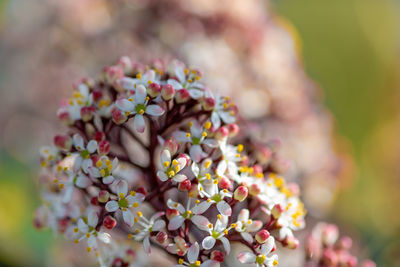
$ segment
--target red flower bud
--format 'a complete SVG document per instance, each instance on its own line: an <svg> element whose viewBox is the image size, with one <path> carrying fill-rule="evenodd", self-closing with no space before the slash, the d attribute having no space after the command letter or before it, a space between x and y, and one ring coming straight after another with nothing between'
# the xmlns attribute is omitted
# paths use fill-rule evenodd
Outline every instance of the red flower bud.
<svg viewBox="0 0 400 267"><path fill-rule="evenodd" d="M140 194L146 195L147 193L146 189L143 187L139 187L136 191L138 193L142 193Z"/></svg>
<svg viewBox="0 0 400 267"><path fill-rule="evenodd" d="M229 129L228 131L227 127L223 126L219 128L215 133L215 139L220 140L221 140L225 138L229 135Z"/></svg>
<svg viewBox="0 0 400 267"><path fill-rule="evenodd" d="M206 98L202 101L202 106L204 110L209 111L213 110L215 106L215 102L214 98L208 97Z"/></svg>
<svg viewBox="0 0 400 267"><path fill-rule="evenodd" d="M116 226L117 222L115 218L109 215L108 216L107 215L103 221L103 226L110 230L111 230Z"/></svg>
<svg viewBox="0 0 400 267"><path fill-rule="evenodd" d="M262 244L265 243L270 236L270 234L267 230L263 229L264 230L260 230L255 236L255 240L256 239L258 243Z"/></svg>
<svg viewBox="0 0 400 267"><path fill-rule="evenodd" d="M187 102L189 99L190 101L190 94L188 90L186 89L181 89L177 91L175 97L176 102L179 104Z"/></svg>
<svg viewBox="0 0 400 267"><path fill-rule="evenodd" d="M240 129L238 125L236 124L229 124L227 125L229 132L229 137L233 137L237 135L238 134Z"/></svg>
<svg viewBox="0 0 400 267"><path fill-rule="evenodd" d="M97 141L99 143L105 139L105 133L100 131L96 132L93 139Z"/></svg>
<svg viewBox="0 0 400 267"><path fill-rule="evenodd" d="M98 145L98 153L104 155L108 154L108 153L110 150L110 143L106 140L101 141Z"/></svg>
<svg viewBox="0 0 400 267"><path fill-rule="evenodd" d="M127 119L127 118L126 114L122 112L122 111L117 108L114 108L111 112L112 116L112 120L117 124L121 124L125 122Z"/></svg>
<svg viewBox="0 0 400 267"><path fill-rule="evenodd" d="M166 216L168 220L170 220L174 217L178 215L179 215L179 214L178 210L172 209L167 208L166 211L165 217Z"/></svg>
<svg viewBox="0 0 400 267"><path fill-rule="evenodd" d="M65 151L69 151L71 148L73 142L71 137L70 137L66 135L56 135L54 138L54 143L56 147L60 149Z"/></svg>
<svg viewBox="0 0 400 267"><path fill-rule="evenodd" d="M221 251L217 250L215 250L211 252L211 257L210 257L211 259L219 262L223 262L224 260L224 255Z"/></svg>
<svg viewBox="0 0 400 267"><path fill-rule="evenodd" d="M165 232L161 231L159 232L158 232L155 238L156 240L159 244L163 244L168 238L168 236Z"/></svg>
<svg viewBox="0 0 400 267"><path fill-rule="evenodd" d="M191 182L189 179L187 179L179 183L178 188L181 191L190 191L192 187Z"/></svg>
<svg viewBox="0 0 400 267"><path fill-rule="evenodd" d="M161 86L157 83L152 83L148 86L147 91L147 92L152 98L153 96L153 98L158 96L161 92Z"/></svg>
<svg viewBox="0 0 400 267"><path fill-rule="evenodd" d="M100 203L99 202L97 197L92 197L90 202L91 202L92 205L96 206Z"/></svg>
<svg viewBox="0 0 400 267"><path fill-rule="evenodd" d="M164 85L163 85L161 90L162 98L165 100L169 100L173 98L175 94L175 90L172 85L168 84Z"/></svg>

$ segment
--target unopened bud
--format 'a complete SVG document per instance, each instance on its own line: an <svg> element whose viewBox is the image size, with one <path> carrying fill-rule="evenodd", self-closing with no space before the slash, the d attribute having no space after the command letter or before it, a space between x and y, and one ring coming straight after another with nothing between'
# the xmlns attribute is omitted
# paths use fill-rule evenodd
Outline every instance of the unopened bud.
<svg viewBox="0 0 400 267"><path fill-rule="evenodd" d="M211 252L211 254L210 259L215 261L222 262L224 261L224 254L219 250L215 250Z"/></svg>
<svg viewBox="0 0 400 267"><path fill-rule="evenodd" d="M261 191L261 190L260 186L256 184L252 184L249 188L249 191L250 195L255 196L257 196Z"/></svg>
<svg viewBox="0 0 400 267"><path fill-rule="evenodd" d="M110 143L106 140L101 141L98 145L98 153L104 155L108 154L108 153L110 150Z"/></svg>
<svg viewBox="0 0 400 267"><path fill-rule="evenodd" d="M164 143L164 148L168 150L169 151L171 155L173 155L177 152L179 145L177 141L172 137L168 138Z"/></svg>
<svg viewBox="0 0 400 267"><path fill-rule="evenodd" d="M272 216L276 219L278 219L281 215L284 210L282 206L279 204L275 204L277 205L274 205L271 211Z"/></svg>
<svg viewBox="0 0 400 267"><path fill-rule="evenodd" d="M236 124L228 124L227 127L229 131L229 137L233 137L237 135L239 133L239 129L240 129L238 125Z"/></svg>
<svg viewBox="0 0 400 267"><path fill-rule="evenodd" d="M218 184L219 188L224 189L230 190L232 187L232 181L226 177L221 177L219 180Z"/></svg>
<svg viewBox="0 0 400 267"><path fill-rule="evenodd" d="M202 106L205 111L209 111L213 110L215 106L215 102L214 98L208 97L206 98L202 101Z"/></svg>
<svg viewBox="0 0 400 267"><path fill-rule="evenodd" d="M299 245L299 240L293 236L287 236L283 241L282 243L284 247L285 247L289 249L296 249Z"/></svg>
<svg viewBox="0 0 400 267"><path fill-rule="evenodd" d="M105 133L100 131L96 132L93 138L95 140L99 143L105 139Z"/></svg>
<svg viewBox="0 0 400 267"><path fill-rule="evenodd" d="M166 214L165 214L168 220L170 220L174 217L178 215L179 215L179 211L175 209L173 209L167 208L166 210Z"/></svg>
<svg viewBox="0 0 400 267"><path fill-rule="evenodd" d="M142 195L147 195L147 192L145 188L144 187L141 187L137 188L136 192L139 193L144 194Z"/></svg>
<svg viewBox="0 0 400 267"><path fill-rule="evenodd" d="M257 150L256 155L257 161L261 164L265 164L269 163L270 160L272 156L272 152L270 148L266 146L262 146Z"/></svg>
<svg viewBox="0 0 400 267"><path fill-rule="evenodd" d="M116 226L117 222L115 218L109 215L110 216L106 216L103 222L103 226L110 230L111 230Z"/></svg>
<svg viewBox="0 0 400 267"><path fill-rule="evenodd" d="M168 238L168 236L165 232L161 231L159 232L158 232L155 238L156 240L159 244L163 244Z"/></svg>
<svg viewBox="0 0 400 267"><path fill-rule="evenodd" d="M189 179L187 179L179 183L178 188L181 191L190 191L192 187L191 182Z"/></svg>
<svg viewBox="0 0 400 267"><path fill-rule="evenodd" d="M123 123L127 120L127 115L120 110L121 109L115 108L111 111L112 117L112 119L115 123L119 125Z"/></svg>
<svg viewBox="0 0 400 267"><path fill-rule="evenodd" d="M130 73L132 70L133 65L131 59L129 57L125 56L124 56L119 59L118 64L122 69L124 73Z"/></svg>
<svg viewBox="0 0 400 267"><path fill-rule="evenodd" d="M111 66L105 68L105 77L107 82L111 84L120 79L124 77L123 69L121 67L117 66Z"/></svg>
<svg viewBox="0 0 400 267"><path fill-rule="evenodd" d="M247 187L243 186L239 186L234 192L234 199L240 202L244 201L247 197L248 195L248 191Z"/></svg>
<svg viewBox="0 0 400 267"><path fill-rule="evenodd" d="M184 88L182 89L181 89L176 92L175 99L178 104L184 103L188 101L189 99L190 101L190 94L188 90Z"/></svg>
<svg viewBox="0 0 400 267"><path fill-rule="evenodd" d="M101 190L99 193L98 197L98 201L101 203L105 203L109 200L109 196L110 196L108 191L104 190Z"/></svg>
<svg viewBox="0 0 400 267"><path fill-rule="evenodd" d="M263 229L264 230L260 230L255 236L256 241L261 244L265 243L270 236L270 234L267 230Z"/></svg>
<svg viewBox="0 0 400 267"><path fill-rule="evenodd" d="M341 237L338 243L339 247L345 250L349 250L351 248L352 244L352 239L350 237L346 236L342 237Z"/></svg>
<svg viewBox="0 0 400 267"><path fill-rule="evenodd" d="M153 98L158 96L161 92L161 86L157 83L152 83L148 86L147 91L147 92L152 98L153 96Z"/></svg>
<svg viewBox="0 0 400 267"><path fill-rule="evenodd" d="M66 125L71 125L73 122L68 111L59 111L57 115L59 120Z"/></svg>
<svg viewBox="0 0 400 267"><path fill-rule="evenodd" d="M219 128L215 133L215 139L218 140L222 140L228 136L229 134L229 129L228 131L227 127L223 126Z"/></svg>
<svg viewBox="0 0 400 267"><path fill-rule="evenodd" d="M271 166L277 174L278 173L283 173L287 171L290 167L290 162L277 154L273 154L271 162Z"/></svg>
<svg viewBox="0 0 400 267"><path fill-rule="evenodd" d="M337 240L339 236L339 231L337 226L333 224L328 224L323 228L321 237L322 239L323 244L329 246L334 244Z"/></svg>
<svg viewBox="0 0 400 267"><path fill-rule="evenodd" d="M178 155L177 159L178 159L182 158L186 160L186 163L185 167L189 166L191 161L191 159L189 155L184 153L182 153Z"/></svg>
<svg viewBox="0 0 400 267"><path fill-rule="evenodd" d="M99 202L97 197L92 197L90 203L95 206L98 206Z"/></svg>
<svg viewBox="0 0 400 267"><path fill-rule="evenodd" d="M172 85L168 84L164 85L163 85L161 90L162 98L165 100L169 100L173 98L175 94L175 90Z"/></svg>
<svg viewBox="0 0 400 267"><path fill-rule="evenodd" d="M66 135L56 135L54 138L54 145L58 148L65 151L69 151L71 148L73 142L71 137L70 137Z"/></svg>

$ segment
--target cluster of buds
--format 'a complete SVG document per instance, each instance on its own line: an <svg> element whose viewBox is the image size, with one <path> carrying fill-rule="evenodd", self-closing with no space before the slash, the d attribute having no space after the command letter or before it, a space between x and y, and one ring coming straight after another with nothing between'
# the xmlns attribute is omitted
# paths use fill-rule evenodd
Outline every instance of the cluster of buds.
<svg viewBox="0 0 400 267"><path fill-rule="evenodd" d="M352 244L352 239L347 236L339 237L339 230L337 226L333 224L329 224L320 222L313 229L311 233L308 237L306 246L307 266L336 267L353 267L357 266L366 267L375 267L376 265L372 260L365 260L359 264L357 257L351 254L350 251Z"/></svg>
<svg viewBox="0 0 400 267"><path fill-rule="evenodd" d="M86 79L75 86L72 98L64 102L58 113L59 119L67 125L69 130L66 134L56 136L52 145L41 149L41 164L43 168L41 178L43 204L36 213L35 224L38 228L47 226L77 243L84 245L87 252L94 252L101 266L128 266L135 258L136 252L126 244L130 242L142 242L144 253L151 253L152 248L163 249L176 259L177 266L219 266L228 255L235 256L241 263L272 267L278 264L277 242L288 248L296 249L298 244L294 231L304 228L305 209L299 197L299 187L295 184L286 182L282 175L287 165L279 156L277 142L273 141L260 144L240 130L236 107L228 98L216 95L201 82L201 73L197 70L188 68L179 61L164 62L156 61L147 66L134 62L124 56L116 65L105 68L102 76L98 80ZM242 244L243 251L235 255L231 255L231 247L233 243Z"/></svg>

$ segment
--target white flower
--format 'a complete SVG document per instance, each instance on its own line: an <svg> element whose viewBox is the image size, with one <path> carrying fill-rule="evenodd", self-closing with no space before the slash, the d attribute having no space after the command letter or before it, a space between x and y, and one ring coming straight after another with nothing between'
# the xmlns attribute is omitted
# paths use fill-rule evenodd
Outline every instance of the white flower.
<svg viewBox="0 0 400 267"><path fill-rule="evenodd" d="M186 165L187 162L185 158L181 157L177 159L175 159L171 161L171 155L169 151L170 150L163 150L160 156L161 163L162 169L157 172L157 176L160 180L164 182L168 180L169 179L171 179L177 182L181 182L187 179L188 178L184 175L179 173Z"/></svg>
<svg viewBox="0 0 400 267"><path fill-rule="evenodd" d="M210 223L208 224L208 228L209 236L205 237L202 242L202 247L207 250L209 250L213 248L216 242L216 240L220 240L222 243L225 250L226 254L229 254L230 250L230 242L225 236L231 228L231 227L227 228L228 218L228 216L223 216L219 215L215 225L214 225Z"/></svg>
<svg viewBox="0 0 400 267"><path fill-rule="evenodd" d="M81 108L85 106L91 106L93 102L93 97L87 85L86 85L82 83L80 84L79 84L77 90L74 91L73 96L73 97L68 100L68 106L64 109L68 112L70 117L73 121L81 119Z"/></svg>
<svg viewBox="0 0 400 267"><path fill-rule="evenodd" d="M89 141L86 147L85 146L84 140L82 136L76 133L73 137L73 142L74 146L79 152L78 156L75 158L73 170L77 172L81 167L85 173L88 173L88 169L92 164L92 162L90 158L91 154L92 154L97 151L98 146L97 141L93 140Z"/></svg>
<svg viewBox="0 0 400 267"><path fill-rule="evenodd" d="M77 174L67 169L68 181L59 183L59 187L64 189L63 198L63 202L68 204L71 200L72 194L75 187L75 186L79 188L86 188L93 183L91 181L86 175L82 174Z"/></svg>
<svg viewBox="0 0 400 267"><path fill-rule="evenodd" d="M235 113L231 110L229 110L230 107L228 103L229 98L223 97L222 97L218 95L214 98L215 102L215 106L213 111L211 115L211 121L215 129L218 129L221 125L221 119L224 123L228 124L233 123L236 121Z"/></svg>
<svg viewBox="0 0 400 267"><path fill-rule="evenodd" d="M275 240L271 235L267 240L261 247L257 249L257 255L251 252L243 252L239 253L238 258L239 262L249 264L253 263L254 264L258 267L272 267L278 265L278 258L277 254L271 255L270 254L274 248L275 244Z"/></svg>
<svg viewBox="0 0 400 267"><path fill-rule="evenodd" d="M279 230L279 234L278 238L281 240L285 239L288 236L293 236L293 231L299 230L305 227L304 216L305 216L305 212L303 204L297 197L290 197L287 201L286 207L279 218L276 224L281 227Z"/></svg>
<svg viewBox="0 0 400 267"><path fill-rule="evenodd" d="M246 241L251 244L253 242L253 238L251 234L248 234L257 231L262 228L262 222L258 220L253 220L249 219L249 210L247 209L242 209L239 214L238 217L236 224L235 230L241 234L242 238Z"/></svg>
<svg viewBox="0 0 400 267"><path fill-rule="evenodd" d="M168 79L167 83L172 85L173 86L175 90L187 89L188 90L190 95L193 99L197 99L201 98L204 94L204 87L201 83L197 82L200 77L195 71L190 72L189 69L185 69L184 66L180 65L181 64L176 64L174 68L174 73L175 79Z"/></svg>
<svg viewBox="0 0 400 267"><path fill-rule="evenodd" d="M124 77L120 80L121 85L124 89L133 91L140 85L142 85L146 87L150 84L153 83L160 83L159 78L159 77L154 70L147 70L143 75L141 74L136 75L136 78Z"/></svg>
<svg viewBox="0 0 400 267"><path fill-rule="evenodd" d="M41 161L42 166L45 167L53 165L57 161L59 153L59 151L56 147L52 146L45 146L40 149L40 153Z"/></svg>
<svg viewBox="0 0 400 267"><path fill-rule="evenodd" d="M136 191L131 191L128 196L128 185L126 181L122 180L117 183L117 189L118 201L112 200L107 202L105 207L108 212L114 212L121 208L122 211L123 219L126 224L131 228L134 224L134 216L129 208L134 207L138 207L139 203L143 202L145 198L143 194L134 192Z"/></svg>
<svg viewBox="0 0 400 267"><path fill-rule="evenodd" d="M186 262L182 259L179 260L179 264L178 265L174 265L174 267L183 267L187 266L192 267L190 266L203 267L219 267L220 265L218 261L212 260L207 260L202 263L198 259L200 250L199 246L197 242L195 242L189 249L187 253L187 258L189 262Z"/></svg>
<svg viewBox="0 0 400 267"><path fill-rule="evenodd" d="M87 245L88 243L87 251L89 252L93 249L97 249L98 244L97 243L97 239L98 239L104 243L110 243L111 239L111 236L107 233L95 230L98 223L98 216L96 212L96 211L92 209L88 211L88 214L87 218L82 219L81 217L78 221L78 227L74 229L74 232L83 234L79 239L75 239L76 244L77 243L81 241L86 238L87 238Z"/></svg>
<svg viewBox="0 0 400 267"><path fill-rule="evenodd" d="M198 182L197 186L199 194L201 197L205 197L204 191L211 192L216 192L218 189L218 180L211 177L214 177L209 173L211 169L212 164L212 160L210 159L205 159L200 166L195 162L193 162L191 167L192 171L196 178Z"/></svg>
<svg viewBox="0 0 400 267"><path fill-rule="evenodd" d="M197 204L191 208L190 209L191 203L191 198L189 198L185 209L182 204L176 202L168 198L167 205L170 209L174 209L178 211L180 213L179 214L173 217L169 222L168 226L168 230L175 230L182 226L185 220L192 220L195 216L203 213L208 209L209 205L205 201Z"/></svg>
<svg viewBox="0 0 400 267"><path fill-rule="evenodd" d="M238 168L237 163L241 161L242 159L240 153L243 149L242 145L236 146L238 147L231 145L227 144L227 139L223 140L225 141L220 142L220 148L223 159L219 162L216 171L218 175L223 176L226 172L234 177L237 176L238 172Z"/></svg>
<svg viewBox="0 0 400 267"><path fill-rule="evenodd" d="M204 190L204 189L201 185L200 187L200 193L201 193L208 198L206 202L208 206L212 206L210 205L215 204L219 212L223 215L229 216L232 214L232 210L230 206L224 199L226 197L231 198L233 194L226 189L223 189L219 190L218 187L213 187L209 188L212 190L208 191Z"/></svg>
<svg viewBox="0 0 400 267"><path fill-rule="evenodd" d="M134 118L133 125L136 131L142 133L144 132L145 128L144 114L158 117L164 113L164 109L157 105L148 105L149 98L147 95L146 88L142 85L138 85L134 96L128 99L121 99L117 100L116 105L118 108L127 113L127 115L134 114Z"/></svg>
<svg viewBox="0 0 400 267"><path fill-rule="evenodd" d="M207 155L202 149L201 145L203 144L208 146L214 148L218 146L218 142L214 139L207 138L207 133L199 123L196 121L190 123L190 133L186 133L182 131L178 131L173 134L174 138L179 142L187 143L191 143L190 153L190 157L196 162L198 162Z"/></svg>
<svg viewBox="0 0 400 267"><path fill-rule="evenodd" d="M135 240L138 241L143 241L143 246L146 253L150 253L151 252L150 243L150 233L153 232L157 232L161 230L165 227L165 221L161 219L157 220L159 217L164 215L164 212L158 212L153 215L150 219L151 220L146 219L141 213L142 212L138 212L139 219L137 223L144 227L143 228L142 230L137 230L140 232L134 236Z"/></svg>
<svg viewBox="0 0 400 267"><path fill-rule="evenodd" d="M88 171L90 175L94 178L98 178L102 177L102 182L105 184L109 184L113 183L115 179L113 175L113 173L116 169L118 166L118 158L115 157L112 162L108 157L109 156L102 156L96 161L96 166L92 166L92 160L91 162L91 166L86 168Z"/></svg>

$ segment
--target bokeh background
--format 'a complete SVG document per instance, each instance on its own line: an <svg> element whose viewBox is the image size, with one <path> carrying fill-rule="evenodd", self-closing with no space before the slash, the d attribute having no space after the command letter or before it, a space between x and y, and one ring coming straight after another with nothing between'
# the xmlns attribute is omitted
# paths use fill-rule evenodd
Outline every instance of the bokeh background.
<svg viewBox="0 0 400 267"><path fill-rule="evenodd" d="M305 71L312 80L319 99L330 110L334 128L333 146L339 151L346 151L340 155L344 165L331 208L323 214L324 219L338 223L344 233L354 237L357 248L362 255L369 255L381 266L400 266L400 215L398 211L400 178L400 100L400 2L393 0L341 0L331 1L309 0L276 0L268 3L268 14L274 14L274 19L289 33L294 41L294 48ZM83 1L54 9L54 1L20 0L0 0L0 196L0 266L42 266L54 255L63 255L62 247L55 245L60 241L48 231L37 231L32 226L32 215L39 201L37 184L35 179L38 163L38 147L49 141L57 126L55 112L60 98L65 92L58 93L59 85L71 84L80 76L100 72L102 66L108 64L137 44L125 36L118 28L107 25L116 21L112 19L112 7L105 1L95 0ZM83 37L90 41L93 36L116 35L115 43L96 44L96 51L81 47ZM121 51L113 51L96 62L103 65L91 65L91 56L107 53L107 47L114 46L116 41L121 47ZM57 55L52 51L46 51L50 47L57 47ZM75 28L82 28L81 34L76 34ZM68 27L59 27L60 23Z"/></svg>

